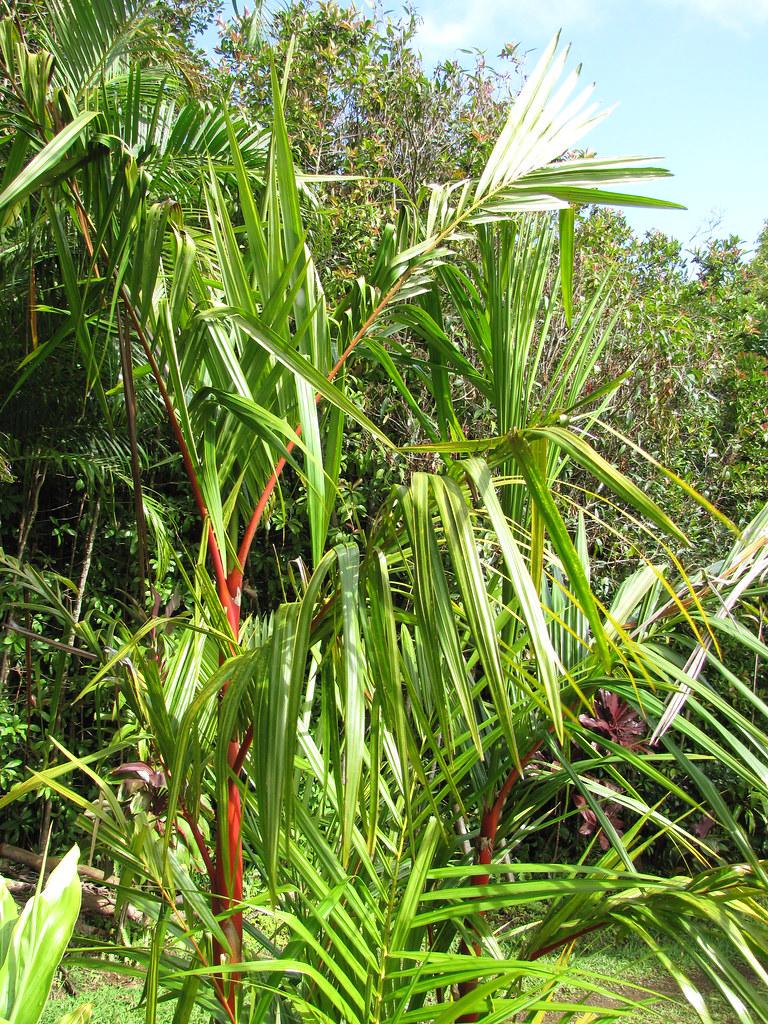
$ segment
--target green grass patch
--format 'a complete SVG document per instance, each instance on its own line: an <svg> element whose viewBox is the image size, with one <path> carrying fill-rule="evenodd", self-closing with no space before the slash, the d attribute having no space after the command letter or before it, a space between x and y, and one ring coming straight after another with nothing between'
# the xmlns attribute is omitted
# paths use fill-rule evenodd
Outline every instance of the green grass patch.
<svg viewBox="0 0 768 1024"><path fill-rule="evenodd" d="M145 1006L141 1003L142 987L140 982L126 980L117 975L77 969L67 972L67 978L72 987L77 991L77 995L66 995L61 984L56 987L41 1018L41 1024L55 1024L61 1016L86 1003L92 1004L92 1024L145 1024ZM158 1024L171 1024L175 1007L175 1001L159 1002L157 1016ZM193 1024L202 1024L209 1019L207 1014L201 1010L196 1010L192 1017Z"/></svg>

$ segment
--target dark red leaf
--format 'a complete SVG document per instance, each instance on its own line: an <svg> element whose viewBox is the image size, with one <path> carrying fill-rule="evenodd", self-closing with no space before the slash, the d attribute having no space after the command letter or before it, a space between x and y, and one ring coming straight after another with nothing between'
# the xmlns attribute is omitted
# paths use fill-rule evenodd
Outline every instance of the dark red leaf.
<svg viewBox="0 0 768 1024"><path fill-rule="evenodd" d="M716 824L716 820L706 813L692 829L693 834L701 838L705 838Z"/></svg>
<svg viewBox="0 0 768 1024"><path fill-rule="evenodd" d="M646 726L636 710L617 695L608 690L600 689L595 698L595 717L582 714L579 719L582 725L605 736L615 743L630 749L637 749L643 746L643 738L646 732Z"/></svg>
<svg viewBox="0 0 768 1024"><path fill-rule="evenodd" d="M134 762L124 763L113 770L112 774L120 777L127 778L139 779L147 786L153 789L157 789L166 786L166 778L164 773L155 771L148 763L140 761Z"/></svg>
<svg viewBox="0 0 768 1024"><path fill-rule="evenodd" d="M582 819L582 823L578 831L580 835L589 836L596 834L600 846L604 851L609 848L610 842L600 825L596 814L589 806L584 796L577 793L574 797L574 803ZM621 807L613 801L607 799L599 801L602 811L619 836L623 835L624 823L620 817ZM605 783L610 788L615 789L612 783Z"/></svg>

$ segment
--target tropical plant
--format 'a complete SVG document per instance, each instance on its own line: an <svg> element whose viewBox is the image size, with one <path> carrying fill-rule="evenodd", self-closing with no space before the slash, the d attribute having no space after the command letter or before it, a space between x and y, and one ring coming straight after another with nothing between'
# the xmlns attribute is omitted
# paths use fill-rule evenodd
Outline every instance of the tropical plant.
<svg viewBox="0 0 768 1024"><path fill-rule="evenodd" d="M20 915L4 878L0 877L0 1020L9 1024L38 1024L52 985L54 975L73 932L80 908L81 886L77 869L79 850L75 845L54 868L46 882L27 903ZM59 1024L87 1024L91 1014L87 1005L59 1019Z"/></svg>
<svg viewBox="0 0 768 1024"><path fill-rule="evenodd" d="M116 689L124 723L101 753L81 758L60 743L61 761L12 788L0 809L42 784L78 805L96 840L121 867L117 894L147 916L149 943L80 946L77 957L122 956L126 973L144 975L148 1022L161 994L177 999L176 1021L187 1021L196 1003L223 1021L539 1020L548 1011L599 1021L621 1013L591 1005L612 983L579 974L567 954L581 935L613 926L634 932L661 959L706 1022L705 998L670 950L681 943L743 1022L765 1021L766 871L704 767L714 757L756 792L765 793L765 704L721 661L719 633L763 655L763 642L729 616L765 585L767 519L763 514L717 566L697 575L681 562L685 532L592 445L609 387L589 392L589 376L602 343L591 318L606 305L605 285L576 310L572 295L573 205L648 201L609 189L663 173L634 161L567 157L596 119L553 42L518 97L480 176L421 191L382 234L372 272L332 307L313 261L283 110L286 82L271 71L274 116L266 160L249 167L237 122L220 111L206 169L167 161L154 176L128 142L154 131L160 93L147 105L143 74L100 58L89 65L106 79L65 109L59 90L60 129L17 156L0 195L0 210L10 218L38 210L53 234L68 307L48 348L27 363L32 373L54 348L74 338L105 416L112 410L103 372L117 343L127 410L154 388L180 452L200 519L202 538L180 614L152 617L135 632L115 622L120 644L105 651L83 694ZM443 473L416 473L384 503L368 535L328 546L346 419L391 449L392 441L348 396L342 378L357 351L381 363L425 430L410 455L443 458ZM250 615L244 593L253 538L278 501L284 467L293 469L304 486L310 543L278 606ZM664 564L643 564L604 602L591 576L586 523L620 531L623 516L667 538ZM558 826L593 835L590 847L570 863L507 862L536 830ZM455 381L477 389L493 409L495 433L467 439L456 414ZM731 833L740 853L736 864L711 849L698 826L703 815ZM672 877L645 870L640 859L659 844L678 854ZM6 25L17 66L46 61ZM422 378L436 408L422 412L400 369ZM567 487L561 470L569 462L582 467L596 493ZM718 677L749 701L751 717L743 716L712 683ZM672 479L725 530L730 524L680 480ZM76 770L99 791L94 801L66 780ZM559 274L554 271L552 210L559 210ZM246 898L242 880L246 859L260 880ZM177 205L152 189L158 179L179 192ZM132 474L138 521L143 509L138 474ZM44 602L29 576L30 607ZM521 905L532 915L521 924L510 914ZM437 306L447 295L454 313L444 318ZM60 8L74 19L81 3Z"/></svg>

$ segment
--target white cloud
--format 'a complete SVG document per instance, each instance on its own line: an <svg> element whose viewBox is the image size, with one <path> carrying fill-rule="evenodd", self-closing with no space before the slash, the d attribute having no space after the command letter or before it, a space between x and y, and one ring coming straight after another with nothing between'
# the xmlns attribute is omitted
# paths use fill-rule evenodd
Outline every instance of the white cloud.
<svg viewBox="0 0 768 1024"><path fill-rule="evenodd" d="M479 48L497 54L506 43L516 42L530 43L532 37L552 34L559 29L589 21L601 20L602 11L615 0L466 0L462 3L455 0L430 0L419 5L424 20L417 37L418 44L427 57L444 57L459 48Z"/></svg>
<svg viewBox="0 0 768 1024"><path fill-rule="evenodd" d="M541 41L561 28L567 33L570 28L587 26L593 28L600 25L608 18L619 25L629 3L647 8L649 16L660 11L686 13L704 21L733 30L742 30L768 23L768 0L463 0L422 0L416 5L424 17L416 41L427 59L445 58L461 48L481 48L495 56L508 42L522 42L526 47L537 39Z"/></svg>
<svg viewBox="0 0 768 1024"><path fill-rule="evenodd" d="M421 48L430 52L437 51L441 53L468 45L466 41L470 28L470 23L468 19L445 21L439 22L431 16L425 16L418 32L417 41Z"/></svg>

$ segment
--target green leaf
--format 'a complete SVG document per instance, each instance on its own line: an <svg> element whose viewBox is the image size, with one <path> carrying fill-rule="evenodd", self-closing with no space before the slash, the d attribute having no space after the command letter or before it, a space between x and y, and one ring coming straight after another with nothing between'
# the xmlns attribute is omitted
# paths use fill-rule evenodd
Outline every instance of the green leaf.
<svg viewBox="0 0 768 1024"><path fill-rule="evenodd" d="M69 942L80 910L81 886L77 870L79 850L75 845L51 872L44 889L29 900L21 914L14 923L5 958L0 966L0 1016L6 1018L10 1024L37 1024L47 1000L56 970Z"/></svg>
<svg viewBox="0 0 768 1024"><path fill-rule="evenodd" d="M526 437L547 439L561 449L604 484L620 498L637 511L684 545L689 543L685 534L662 510L652 499L648 497L622 473L598 454L584 438L564 428L552 426L550 427L532 428L526 431Z"/></svg>
<svg viewBox="0 0 768 1024"><path fill-rule="evenodd" d="M359 554L354 545L340 545L335 548L340 578L340 594L342 614L342 634L345 696L344 705L344 766L342 846L341 862L346 866L350 853L353 830L355 826L359 792L362 778L365 755L365 703L364 696L357 606L358 602Z"/></svg>
<svg viewBox="0 0 768 1024"><path fill-rule="evenodd" d="M72 1010L58 1018L56 1024L87 1024L91 1021L93 1010L93 1003L83 1003Z"/></svg>
<svg viewBox="0 0 768 1024"><path fill-rule="evenodd" d="M591 627L598 654L606 669L610 667L611 659L603 628L602 619L583 567L545 480L538 467L530 447L522 434L509 435L508 443L529 489L531 497L542 516L554 550L564 565L572 591Z"/></svg>
<svg viewBox="0 0 768 1024"><path fill-rule="evenodd" d="M333 384L287 341L257 319L239 310L226 308L215 311L208 316L229 317L239 328L267 350L275 359L287 368L298 378L307 382L318 393L365 429L388 448L393 450L394 446L387 436L345 395L341 389Z"/></svg>
<svg viewBox="0 0 768 1024"><path fill-rule="evenodd" d="M575 216L573 206L560 211L559 218L560 258L560 278L564 312L567 325L571 326L572 314L573 280L574 252L574 224Z"/></svg>
<svg viewBox="0 0 768 1024"><path fill-rule="evenodd" d="M441 830L438 823L434 818L430 818L422 835L408 879L407 885L400 901L391 936L391 948L397 950L408 949L408 938L414 924L420 901L422 897L428 873L431 867L441 835Z"/></svg>
<svg viewBox="0 0 768 1024"><path fill-rule="evenodd" d="M61 174L63 157L73 144L83 136L87 127L98 115L98 111L85 111L79 114L44 146L17 177L0 194L0 215L9 206L25 198L33 192L56 179Z"/></svg>
<svg viewBox="0 0 768 1024"><path fill-rule="evenodd" d="M490 519L496 539L500 546L508 574L528 630L528 635L536 656L536 671L546 697L556 735L561 741L564 737L564 728L560 692L563 669L551 640L538 592L526 565L525 559L505 518L493 484L491 474L486 464L477 460L468 460L465 464L466 470L476 487Z"/></svg>

